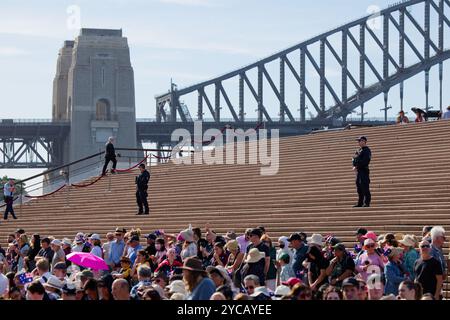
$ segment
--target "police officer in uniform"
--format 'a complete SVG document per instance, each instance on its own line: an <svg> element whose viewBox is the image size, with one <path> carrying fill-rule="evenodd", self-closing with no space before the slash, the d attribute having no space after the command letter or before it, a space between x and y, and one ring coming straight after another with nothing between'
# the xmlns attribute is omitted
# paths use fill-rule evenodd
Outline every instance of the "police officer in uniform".
<svg viewBox="0 0 450 320"><path fill-rule="evenodd" d="M136 177L136 198L139 209L137 215L148 214L149 214L149 209L147 199L148 193L147 195L148 183L150 179L150 173L145 169L145 165L143 163L138 166L140 167L139 168L141 173L140 175Z"/></svg>
<svg viewBox="0 0 450 320"><path fill-rule="evenodd" d="M358 195L358 203L353 207L369 207L371 200L371 195L369 186L370 182L369 173L369 165L371 158L371 151L369 147L367 147L367 138L364 136L362 136L357 139L360 148L355 154L353 158L353 170L356 171L356 183Z"/></svg>

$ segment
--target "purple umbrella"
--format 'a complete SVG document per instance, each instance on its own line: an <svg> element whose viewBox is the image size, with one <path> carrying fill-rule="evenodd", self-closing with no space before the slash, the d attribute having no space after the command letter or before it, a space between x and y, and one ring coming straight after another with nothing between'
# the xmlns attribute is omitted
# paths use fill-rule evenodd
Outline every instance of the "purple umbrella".
<svg viewBox="0 0 450 320"><path fill-rule="evenodd" d="M74 252L67 255L66 258L73 263L86 268L90 268L93 270L109 270L108 266L103 259L90 253L82 252Z"/></svg>

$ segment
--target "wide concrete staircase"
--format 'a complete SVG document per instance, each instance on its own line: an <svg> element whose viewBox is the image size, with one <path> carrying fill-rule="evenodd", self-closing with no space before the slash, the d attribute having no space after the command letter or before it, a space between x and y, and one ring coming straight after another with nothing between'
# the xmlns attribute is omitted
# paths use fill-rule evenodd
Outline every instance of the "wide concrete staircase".
<svg viewBox="0 0 450 320"><path fill-rule="evenodd" d="M135 171L106 177L88 188L63 190L49 197L31 201L16 209L19 220L0 221L0 242L5 246L6 234L19 227L24 228L28 234L36 233L73 238L77 231L100 233L102 237L117 226L142 228L143 233L163 228L167 233L176 233L190 224L203 228L208 221L219 234L231 229L242 233L245 228L260 225L265 226L272 239L297 231L304 231L309 235L315 232L335 235L349 245L354 244L354 231L359 227L364 226L378 234L387 232L420 234L423 225L441 225L450 231L450 171L448 166L450 157L450 121L441 121L399 126L392 126L354 129L336 132L326 132L303 136L280 139L279 173L271 176L260 175L261 164L190 165L160 164L151 168L151 185L149 191L149 200L151 212L150 216L136 216L134 176L139 172ZM351 159L357 147L355 137L366 134L373 154L371 166L371 188L373 200L371 208L351 208L356 201L355 176L351 166Z"/></svg>

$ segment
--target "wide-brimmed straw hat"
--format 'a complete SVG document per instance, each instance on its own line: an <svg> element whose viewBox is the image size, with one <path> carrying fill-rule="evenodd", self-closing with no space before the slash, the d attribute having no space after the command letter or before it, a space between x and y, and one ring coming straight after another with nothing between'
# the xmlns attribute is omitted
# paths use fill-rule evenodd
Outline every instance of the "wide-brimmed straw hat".
<svg viewBox="0 0 450 320"><path fill-rule="evenodd" d="M264 252L260 252L257 248L252 248L248 253L246 258L245 263L255 263L265 258L265 254Z"/></svg>
<svg viewBox="0 0 450 320"><path fill-rule="evenodd" d="M399 243L407 247L415 247L417 241L413 235L405 235L402 240L399 241Z"/></svg>

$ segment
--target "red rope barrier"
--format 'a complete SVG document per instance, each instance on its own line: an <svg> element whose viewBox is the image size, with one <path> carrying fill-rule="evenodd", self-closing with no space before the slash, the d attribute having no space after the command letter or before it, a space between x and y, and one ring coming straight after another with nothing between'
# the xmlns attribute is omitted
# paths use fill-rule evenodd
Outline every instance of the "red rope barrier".
<svg viewBox="0 0 450 320"><path fill-rule="evenodd" d="M103 176L101 175L99 176L94 180L89 183L85 184L73 184L71 185L77 188L81 188L90 186L94 184L100 180Z"/></svg>
<svg viewBox="0 0 450 320"><path fill-rule="evenodd" d="M63 185L57 189L52 192L49 193L44 195L38 196L34 196L24 195L25 197L30 198L36 199L39 198L43 198L54 194L64 188L66 186L65 184Z"/></svg>
<svg viewBox="0 0 450 320"><path fill-rule="evenodd" d="M144 162L145 162L148 157L149 156L145 156L144 159L139 162L133 166L127 169L117 169L114 171L121 172L126 172L131 170L137 167Z"/></svg>
<svg viewBox="0 0 450 320"><path fill-rule="evenodd" d="M160 156L162 157L155 155L152 154L153 157L157 159L169 159L173 156L172 155L166 156L168 157L164 157Z"/></svg>

